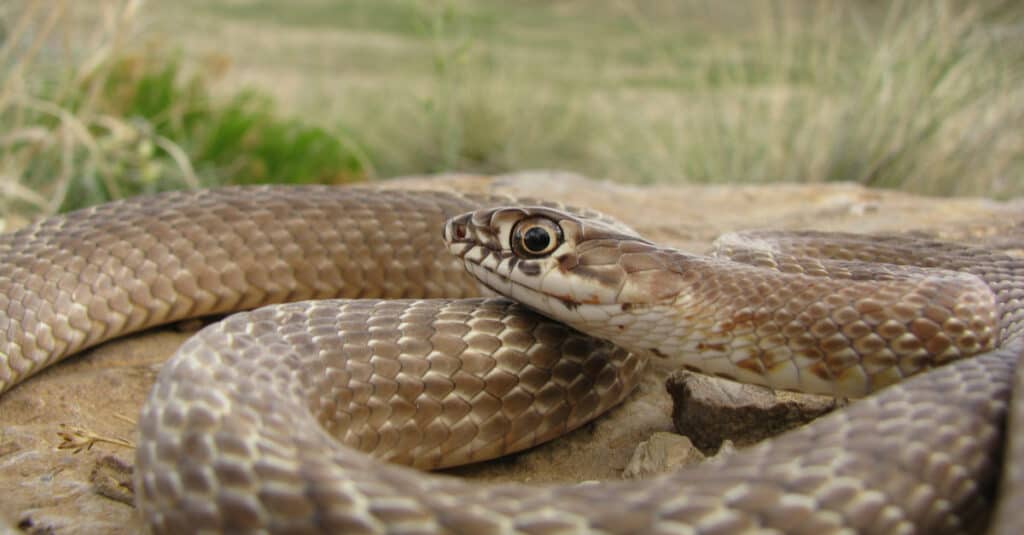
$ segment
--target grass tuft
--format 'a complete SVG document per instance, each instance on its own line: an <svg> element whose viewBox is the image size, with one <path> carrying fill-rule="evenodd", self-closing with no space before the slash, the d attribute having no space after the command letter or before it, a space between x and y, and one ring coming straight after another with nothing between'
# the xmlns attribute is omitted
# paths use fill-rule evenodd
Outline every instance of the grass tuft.
<svg viewBox="0 0 1024 535"><path fill-rule="evenodd" d="M280 117L268 95L246 90L226 98L211 97L211 87L223 67L215 63L188 65L179 56L153 47L133 48L126 46L141 4L137 1L105 0L97 3L100 10L89 10L69 1L26 0L0 13L5 31L0 54L0 142L0 212L12 225L36 217L143 193L235 183L336 183L363 179L362 153L345 137L308 122ZM84 35L78 28L94 28Z"/></svg>

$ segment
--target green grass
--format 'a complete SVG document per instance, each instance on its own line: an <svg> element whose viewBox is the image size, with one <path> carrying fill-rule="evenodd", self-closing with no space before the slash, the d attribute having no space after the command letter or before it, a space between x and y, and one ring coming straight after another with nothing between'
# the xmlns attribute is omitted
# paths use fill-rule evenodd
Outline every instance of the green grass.
<svg viewBox="0 0 1024 535"><path fill-rule="evenodd" d="M109 113L147 121L155 134L182 141L197 168L203 184L284 182L289 183L339 182L362 173L358 159L345 143L343 137L299 120L279 117L270 98L255 91L243 91L227 99L213 100L202 75L183 76L183 69L178 60L150 54L145 56L119 59L108 74L104 88Z"/></svg>
<svg viewBox="0 0 1024 535"><path fill-rule="evenodd" d="M642 183L824 182L843 181L931 194L1005 197L1024 193L1024 5L1011 0L932 0L912 1L770 0L740 3L705 0L583 0L496 2L461 0L299 0L287 3L258 0L150 2L129 17L117 18L132 2L101 0L102 9L74 10L75 2L54 0L67 13L49 27L43 0L17 0L15 8L0 6L0 25L7 28L0 57L0 124L12 125L0 133L1 210L42 214L137 192L235 182L334 182L440 171L500 172L533 168L561 168L620 181ZM84 16L108 24L81 25ZM36 10L27 20L17 5ZM86 44L59 50L62 42Z"/></svg>

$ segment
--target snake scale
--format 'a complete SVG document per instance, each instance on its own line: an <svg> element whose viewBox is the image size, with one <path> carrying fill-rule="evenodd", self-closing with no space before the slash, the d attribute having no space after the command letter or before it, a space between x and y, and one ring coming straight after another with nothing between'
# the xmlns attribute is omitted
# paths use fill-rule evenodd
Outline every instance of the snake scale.
<svg viewBox="0 0 1024 535"><path fill-rule="evenodd" d="M454 194L315 187L250 187L171 193L112 203L50 219L0 237L0 393L71 354L117 336L188 317L242 311L205 328L187 341L163 368L140 416L134 485L139 513L155 533L743 533L977 533L988 525L997 533L1015 533L1021 526L1024 397L1016 360L1024 350L1024 260L982 249L911 238L812 233L749 233L722 237L713 256L694 256L653 244L607 217L550 203ZM823 419L716 462L646 480L570 486L477 485L408 468L438 468L500 456L550 440L600 415L629 394L649 358L708 373L784 389L867 397Z"/></svg>

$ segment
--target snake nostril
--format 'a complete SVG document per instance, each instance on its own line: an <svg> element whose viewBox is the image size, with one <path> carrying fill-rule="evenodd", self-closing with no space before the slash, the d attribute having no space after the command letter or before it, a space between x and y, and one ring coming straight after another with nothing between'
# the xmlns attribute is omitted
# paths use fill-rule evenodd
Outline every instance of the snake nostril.
<svg viewBox="0 0 1024 535"><path fill-rule="evenodd" d="M467 234L465 225L457 223L453 225L452 234L453 238L457 240L461 240L465 239Z"/></svg>

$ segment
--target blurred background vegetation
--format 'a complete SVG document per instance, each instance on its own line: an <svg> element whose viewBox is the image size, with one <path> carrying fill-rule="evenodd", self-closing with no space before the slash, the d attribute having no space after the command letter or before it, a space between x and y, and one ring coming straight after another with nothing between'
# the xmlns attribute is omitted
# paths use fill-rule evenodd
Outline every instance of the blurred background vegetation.
<svg viewBox="0 0 1024 535"><path fill-rule="evenodd" d="M139 0L8 0L0 4L0 216L23 220L138 193L233 183L339 183L441 171L497 172L552 167L631 183L851 182L929 194L1005 197L1024 194L1024 4L1016 0L778 0L719 2L712 0L522 0L514 2L443 0L184 0L145 3Z"/></svg>

